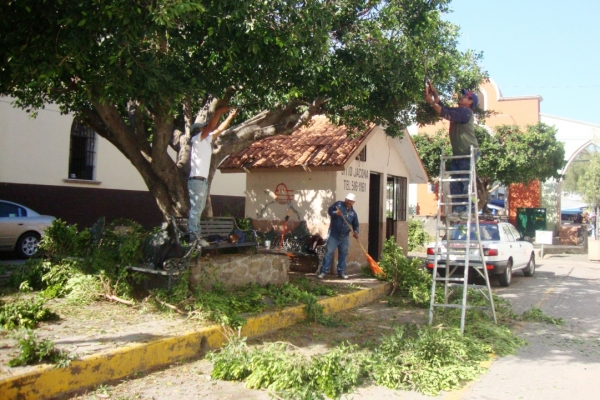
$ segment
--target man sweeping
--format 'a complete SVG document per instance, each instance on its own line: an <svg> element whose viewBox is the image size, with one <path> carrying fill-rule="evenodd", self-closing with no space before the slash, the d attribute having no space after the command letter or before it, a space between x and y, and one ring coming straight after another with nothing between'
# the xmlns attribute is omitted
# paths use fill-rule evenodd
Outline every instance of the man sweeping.
<svg viewBox="0 0 600 400"><path fill-rule="evenodd" d="M359 222L357 214L353 208L356 198L355 194L349 192L343 201L337 201L328 208L328 213L331 218L329 233L325 248L325 253L320 273L316 278L323 279L329 272L330 266L335 250L338 250L337 274L340 279L349 279L345 273L346 267L346 260L348 255L350 242L349 237L351 230L355 238L358 239Z"/></svg>
<svg viewBox="0 0 600 400"><path fill-rule="evenodd" d="M479 145L475 135L474 120L474 114L473 110L478 106L478 98L476 94L468 90L462 89L458 99L458 107L447 107L441 103L437 92L428 80L425 90L425 101L430 104L437 114L450 122L449 134L453 155L457 156L461 155L466 156L470 155L470 149L472 145L476 148L475 163L480 154L478 149ZM470 169L470 158L451 159L449 171L466 171ZM468 195L468 181L455 181L450 183L450 192L452 195L463 194ZM460 217L466 219L467 205L457 205L452 207L452 213L450 217ZM453 174L452 178L468 178L470 175L458 174ZM466 203L469 197L465 196L464 198L455 198L455 202L461 202Z"/></svg>

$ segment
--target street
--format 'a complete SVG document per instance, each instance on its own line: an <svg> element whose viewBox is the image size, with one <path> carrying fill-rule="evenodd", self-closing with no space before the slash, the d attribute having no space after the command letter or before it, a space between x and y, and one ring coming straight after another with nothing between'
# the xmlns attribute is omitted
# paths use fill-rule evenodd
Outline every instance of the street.
<svg viewBox="0 0 600 400"><path fill-rule="evenodd" d="M510 300L516 313L521 313L533 306L542 309L547 316L564 318L565 326L556 326L544 323L523 323L517 333L529 343L515 355L496 359L492 362L488 372L459 391L439 394L436 399L495 399L499 400L520 399L546 400L551 399L569 399L588 400L598 399L600 367L600 263L588 262L587 255L555 255L538 261L538 269L533 278L525 278L520 271L514 274L511 287L501 288L493 281L493 289L499 295ZM103 386L78 398L87 399L104 398L151 399L193 399L197 398L266 399L271 398L267 392L246 389L243 383L210 380L210 364L205 360L198 360L184 364L178 364L166 369L124 382L115 387ZM371 386L359 388L356 392L342 397L356 399L430 399L431 397L412 392L395 391L379 387ZM367 314L376 312L374 303L356 312Z"/></svg>

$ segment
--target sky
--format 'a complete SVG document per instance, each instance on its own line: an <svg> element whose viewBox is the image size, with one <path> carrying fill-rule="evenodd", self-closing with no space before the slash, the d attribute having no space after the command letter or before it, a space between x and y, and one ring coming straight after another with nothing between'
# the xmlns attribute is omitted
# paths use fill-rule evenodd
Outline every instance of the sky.
<svg viewBox="0 0 600 400"><path fill-rule="evenodd" d="M504 97L538 95L542 97L541 113L594 124L600 124L600 103L598 94L600 90L600 0L453 0L449 7L454 11L445 18L460 27L459 50L471 49L483 53L482 65L499 87Z"/></svg>

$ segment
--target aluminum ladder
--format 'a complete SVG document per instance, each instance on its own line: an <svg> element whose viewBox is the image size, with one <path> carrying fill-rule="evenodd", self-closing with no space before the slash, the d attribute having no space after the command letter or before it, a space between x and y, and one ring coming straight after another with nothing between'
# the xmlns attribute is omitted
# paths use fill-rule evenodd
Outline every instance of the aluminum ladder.
<svg viewBox="0 0 600 400"><path fill-rule="evenodd" d="M477 209L477 193L475 160L476 150L472 145L470 155L458 156L441 155L440 170L438 190L438 208L436 228L436 235L429 316L429 325L433 323L435 307L446 309L453 308L461 308L460 330L464 333L466 314L467 309L480 309L487 313L496 324L497 322L494 304L479 227L479 219L477 211L472 211L471 201ZM485 306L467 305L467 294L470 289L479 291L490 304ZM456 159L469 159L469 170L446 170L446 162ZM468 182L468 194L451 195L449 187L450 182ZM469 284L469 274L470 270L474 271L485 280L485 285ZM460 304L449 304L449 298L453 291L462 289L462 300ZM444 303L436 303L435 295L438 282L444 285ZM457 216L452 213L452 206L464 205L468 211L461 216ZM460 240L456 239L452 240L453 235L459 230L463 230L467 228L466 239ZM441 240L440 236L445 234L448 239L446 243L446 255L441 255ZM445 262L445 274L438 276L438 264L441 260ZM472 260L470 256L478 254L482 256ZM463 274L455 274L459 268L463 268ZM442 222L442 210L446 217ZM473 226L476 234L472 237ZM455 222L461 222L460 226Z"/></svg>

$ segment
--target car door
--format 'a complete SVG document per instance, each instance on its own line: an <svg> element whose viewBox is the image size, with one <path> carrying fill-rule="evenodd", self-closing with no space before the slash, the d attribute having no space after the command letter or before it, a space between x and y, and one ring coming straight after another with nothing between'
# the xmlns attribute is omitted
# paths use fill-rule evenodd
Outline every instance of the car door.
<svg viewBox="0 0 600 400"><path fill-rule="evenodd" d="M0 201L0 248L9 249L13 248L18 238L23 231L26 215L26 210L14 204Z"/></svg>
<svg viewBox="0 0 600 400"><path fill-rule="evenodd" d="M508 225L515 238L518 245L519 254L518 259L518 265L515 261L515 266L523 266L527 263L529 258L527 252L527 247L524 242L520 233L513 225Z"/></svg>
<svg viewBox="0 0 600 400"><path fill-rule="evenodd" d="M503 242L503 246L506 252L505 261L512 257L513 261L513 267L517 266L520 261L519 251L520 252L519 244L510 228L510 224L502 223L501 226L501 230L504 238Z"/></svg>

